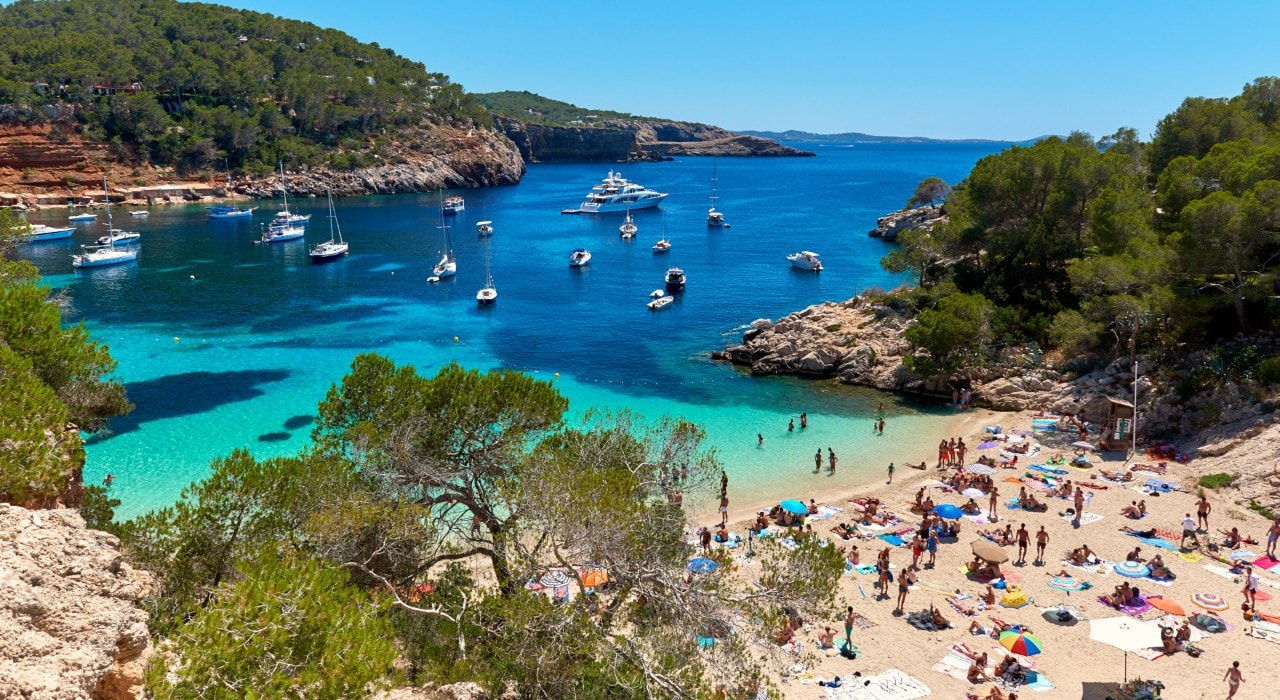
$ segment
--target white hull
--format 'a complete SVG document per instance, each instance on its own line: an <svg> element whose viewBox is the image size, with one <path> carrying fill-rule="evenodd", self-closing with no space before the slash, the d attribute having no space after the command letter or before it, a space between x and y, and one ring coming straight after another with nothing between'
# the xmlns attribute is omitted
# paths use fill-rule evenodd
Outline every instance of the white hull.
<svg viewBox="0 0 1280 700"><path fill-rule="evenodd" d="M793 268L800 270L817 272L822 271L823 267L819 259L817 254L805 251L787 256Z"/></svg>
<svg viewBox="0 0 1280 700"><path fill-rule="evenodd" d="M110 245L123 246L138 242L140 238L140 234L133 232L115 231L111 235L99 237L96 242L100 245Z"/></svg>
<svg viewBox="0 0 1280 700"><path fill-rule="evenodd" d="M74 255L72 263L74 268L98 267L124 263L134 261L138 254L137 250L113 249L103 249L88 252L81 255Z"/></svg>
<svg viewBox="0 0 1280 700"><path fill-rule="evenodd" d="M476 296L477 302L481 305L488 305L495 302L498 294L496 288L486 287L479 291Z"/></svg>
<svg viewBox="0 0 1280 700"><path fill-rule="evenodd" d="M491 221L482 221L477 223L477 234L482 237L492 235L494 228Z"/></svg>
<svg viewBox="0 0 1280 700"><path fill-rule="evenodd" d="M592 257L591 252L585 251L576 252L570 256L569 263L569 267L582 267L587 265L590 261Z"/></svg>
<svg viewBox="0 0 1280 700"><path fill-rule="evenodd" d="M665 309L673 303L675 297L669 296L663 296L658 298L657 298L647 304L648 308L655 311Z"/></svg>
<svg viewBox="0 0 1280 700"><path fill-rule="evenodd" d="M668 252L671 246L670 242L665 240L661 240L653 245L653 250L655 254L664 253Z"/></svg>
<svg viewBox="0 0 1280 700"><path fill-rule="evenodd" d="M609 213L657 207L668 194L655 194L654 196L640 200L628 202L599 203L591 202L584 202L579 209L579 213Z"/></svg>
<svg viewBox="0 0 1280 700"><path fill-rule="evenodd" d="M347 255L349 248L348 244L329 241L318 245L310 251L309 256L313 262L323 262L337 259Z"/></svg>
<svg viewBox="0 0 1280 700"><path fill-rule="evenodd" d="M139 218L148 217L149 215L149 211L134 211L129 213L131 217Z"/></svg>
<svg viewBox="0 0 1280 700"><path fill-rule="evenodd" d="M300 227L292 227L281 229L269 229L262 237L261 242L266 243L275 243L301 239L305 234L305 229Z"/></svg>
<svg viewBox="0 0 1280 700"><path fill-rule="evenodd" d="M438 264L433 267L433 272L434 276L442 278L446 277L455 276L457 269L457 262L446 255Z"/></svg>
<svg viewBox="0 0 1280 700"><path fill-rule="evenodd" d="M96 220L96 215L92 214L81 214L68 217L68 221L78 223L91 222Z"/></svg>
<svg viewBox="0 0 1280 700"><path fill-rule="evenodd" d="M37 224L31 225L30 232L23 234L25 241L31 243L59 240L63 240L71 237L74 228L70 227L57 228L44 225Z"/></svg>

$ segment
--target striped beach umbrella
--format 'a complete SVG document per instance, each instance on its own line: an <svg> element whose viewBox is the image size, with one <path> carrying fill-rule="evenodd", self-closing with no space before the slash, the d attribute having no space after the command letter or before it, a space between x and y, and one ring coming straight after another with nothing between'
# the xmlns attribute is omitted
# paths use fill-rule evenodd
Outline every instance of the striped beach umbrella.
<svg viewBox="0 0 1280 700"><path fill-rule="evenodd" d="M1067 576L1055 576L1046 582L1049 587L1066 592L1070 592L1082 590L1088 585L1084 582L1080 581L1069 575Z"/></svg>
<svg viewBox="0 0 1280 700"><path fill-rule="evenodd" d="M555 588L567 585L569 581L567 574L559 570L553 570L541 577L540 582L543 586L550 588Z"/></svg>
<svg viewBox="0 0 1280 700"><path fill-rule="evenodd" d="M999 641L1002 646L1013 653L1025 656L1030 656L1038 654L1042 651L1042 645L1039 639L1030 633L1024 632L1005 631L1000 634Z"/></svg>
<svg viewBox="0 0 1280 700"><path fill-rule="evenodd" d="M1127 561L1114 564L1114 570L1120 575L1131 578L1140 578L1149 575L1150 570L1146 565L1139 562Z"/></svg>
<svg viewBox="0 0 1280 700"><path fill-rule="evenodd" d="M1221 597L1215 594L1206 592L1192 594L1190 597L1193 603L1208 610L1215 611L1226 610L1229 606L1227 602Z"/></svg>
<svg viewBox="0 0 1280 700"><path fill-rule="evenodd" d="M990 466L982 464L974 464L966 467L965 468L968 472L981 475L992 475L995 473L995 469Z"/></svg>

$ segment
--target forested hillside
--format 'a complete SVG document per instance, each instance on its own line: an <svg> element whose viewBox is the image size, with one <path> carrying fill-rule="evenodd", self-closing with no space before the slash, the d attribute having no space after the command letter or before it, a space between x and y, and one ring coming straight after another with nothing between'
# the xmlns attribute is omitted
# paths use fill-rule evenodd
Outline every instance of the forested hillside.
<svg viewBox="0 0 1280 700"><path fill-rule="evenodd" d="M229 163L232 168L262 174L282 159L294 164L320 164L343 168L356 167L387 157L388 132L432 123L462 125L490 123L483 107L445 76L372 43L362 43L343 32L293 20L204 3L179 3L173 0L20 0L0 8L0 103L6 120L46 120L61 112L58 129L75 128L91 138L109 142L116 159L174 166L187 171ZM65 112L73 111L72 127L65 126ZM51 110L45 106L62 104L74 110Z"/></svg>
<svg viewBox="0 0 1280 700"><path fill-rule="evenodd" d="M944 203L950 220L929 232L911 231L899 236L903 246L883 261L888 269L915 272L921 287L898 293L896 303L917 310L920 322L907 336L921 352L914 362L924 374L981 364L1007 345L1053 349L1070 358L1127 354L1136 342L1141 349L1185 355L1189 348L1210 348L1222 339L1276 329L1280 254L1280 78L1257 79L1232 98L1189 98L1160 122L1149 144L1128 128L1098 140L1083 132L1012 148L981 160ZM1224 351L1203 376L1185 378L1189 393L1195 383L1258 375L1280 382L1280 359L1271 363L1256 349L1244 359Z"/></svg>
<svg viewBox="0 0 1280 700"><path fill-rule="evenodd" d="M522 122L561 126L579 123L588 123L610 120L647 119L623 112L588 109L526 91L504 91L491 93L478 93L474 95L481 104L493 112Z"/></svg>

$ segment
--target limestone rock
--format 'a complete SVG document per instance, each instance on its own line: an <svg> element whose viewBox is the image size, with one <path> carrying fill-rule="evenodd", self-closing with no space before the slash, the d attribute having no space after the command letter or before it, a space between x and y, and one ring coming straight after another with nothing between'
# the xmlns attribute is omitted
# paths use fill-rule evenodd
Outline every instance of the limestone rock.
<svg viewBox="0 0 1280 700"><path fill-rule="evenodd" d="M929 231L937 224L948 219L942 212L942 205L938 204L900 210L881 217L877 221L877 227L867 234L874 238L881 238L887 240L896 240L897 236L903 231L919 229Z"/></svg>
<svg viewBox="0 0 1280 700"><path fill-rule="evenodd" d="M116 700L138 698L142 691L142 674L150 650L146 613L135 604L149 592L153 580L148 573L135 570L120 560L115 536L88 529L77 512L69 510L33 511L0 503L0 607L0 697L24 697L51 700L73 699Z"/></svg>

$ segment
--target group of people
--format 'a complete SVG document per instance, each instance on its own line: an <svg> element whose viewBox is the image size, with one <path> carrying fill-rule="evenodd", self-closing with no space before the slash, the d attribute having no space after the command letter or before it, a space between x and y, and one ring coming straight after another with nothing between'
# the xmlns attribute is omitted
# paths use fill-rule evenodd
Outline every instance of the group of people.
<svg viewBox="0 0 1280 700"><path fill-rule="evenodd" d="M939 457L938 468L953 466L964 466L967 448L962 437L958 438L944 439L940 442L938 450Z"/></svg>

